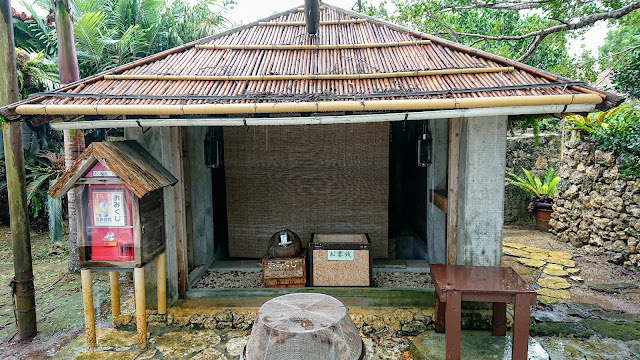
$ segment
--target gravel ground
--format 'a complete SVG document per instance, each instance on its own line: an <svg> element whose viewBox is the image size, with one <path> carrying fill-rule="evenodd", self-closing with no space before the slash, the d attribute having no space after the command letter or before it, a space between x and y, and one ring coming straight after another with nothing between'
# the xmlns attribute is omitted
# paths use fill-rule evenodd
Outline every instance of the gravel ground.
<svg viewBox="0 0 640 360"><path fill-rule="evenodd" d="M262 276L261 272L225 271L209 271L195 284L194 288L199 289L241 288L262 288ZM391 272L381 272L373 274L376 287L385 288L428 288L432 287L430 276L426 274Z"/></svg>
<svg viewBox="0 0 640 360"><path fill-rule="evenodd" d="M373 275L376 287L385 288L432 288L431 278L429 274L393 272L380 272Z"/></svg>
<svg viewBox="0 0 640 360"><path fill-rule="evenodd" d="M194 288L199 289L209 289L232 288L259 288L263 287L262 280L262 276L261 272L229 271L214 271L216 272L207 271L205 275L194 285Z"/></svg>

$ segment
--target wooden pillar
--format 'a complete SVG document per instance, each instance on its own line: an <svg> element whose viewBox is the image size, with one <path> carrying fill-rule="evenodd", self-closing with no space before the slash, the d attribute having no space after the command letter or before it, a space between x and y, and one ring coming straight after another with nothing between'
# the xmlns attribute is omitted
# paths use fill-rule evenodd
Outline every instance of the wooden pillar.
<svg viewBox="0 0 640 360"><path fill-rule="evenodd" d="M88 349L93 349L97 347L96 340L95 317L93 300L93 296L91 274L91 269L82 269L81 274L82 290L84 310L85 326L86 340Z"/></svg>
<svg viewBox="0 0 640 360"><path fill-rule="evenodd" d="M180 298L185 298L188 287L188 271L187 240L185 198L185 192L182 150L182 139L180 127L170 127L170 140L172 164L171 169L173 174L179 181L173 186L174 196L175 218L176 242L178 281L178 293Z"/></svg>
<svg viewBox="0 0 640 360"><path fill-rule="evenodd" d="M135 303L136 319L137 335L138 349L142 351L147 348L147 329L146 306L144 272L144 268L134 268L134 283Z"/></svg>
<svg viewBox="0 0 640 360"><path fill-rule="evenodd" d="M6 174L14 268L14 277L11 282L12 292L15 297L15 310L18 334L21 339L29 339L35 337L37 333L35 302L35 293L33 276L28 210L27 206L21 123L8 124L2 121ZM0 107L18 101L18 82L16 68L13 29L10 0L1 0L0 5L0 46L3 50L0 56Z"/></svg>
<svg viewBox="0 0 640 360"><path fill-rule="evenodd" d="M110 271L110 283L111 295L112 315L120 315L121 311L120 306L120 298L119 277L119 273L116 271Z"/></svg>
<svg viewBox="0 0 640 360"><path fill-rule="evenodd" d="M459 182L458 174L459 170L460 154L460 144L461 122L460 118L449 119L448 134L448 149L447 180L448 207L447 218L447 264L452 265L457 264L457 244L458 222L458 204Z"/></svg>
<svg viewBox="0 0 640 360"><path fill-rule="evenodd" d="M156 260L157 266L156 265L157 271L156 277L157 281L157 306L158 314L166 314L166 253L161 253Z"/></svg>

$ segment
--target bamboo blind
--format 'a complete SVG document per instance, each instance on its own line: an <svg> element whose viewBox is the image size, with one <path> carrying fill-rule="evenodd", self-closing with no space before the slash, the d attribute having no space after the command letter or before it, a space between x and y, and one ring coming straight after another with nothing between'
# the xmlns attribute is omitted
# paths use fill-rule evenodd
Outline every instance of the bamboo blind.
<svg viewBox="0 0 640 360"><path fill-rule="evenodd" d="M297 233L307 247L311 233L368 233L371 239L374 257L386 257L388 248L389 136L389 123L368 123L357 124L262 127L224 129L224 142L229 234L229 252L231 257L260 258L266 252L269 238L278 230L287 228Z"/></svg>

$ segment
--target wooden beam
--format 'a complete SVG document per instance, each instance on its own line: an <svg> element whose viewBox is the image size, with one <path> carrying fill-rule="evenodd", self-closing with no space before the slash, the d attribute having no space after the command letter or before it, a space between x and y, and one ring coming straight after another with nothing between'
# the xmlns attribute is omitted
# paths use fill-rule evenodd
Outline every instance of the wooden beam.
<svg viewBox="0 0 640 360"><path fill-rule="evenodd" d="M186 217L184 177L182 150L182 136L180 127L170 127L170 142L172 162L171 171L178 181L173 187L174 195L175 224L176 234L177 269L178 273L178 293L180 298L185 298L188 287L188 269Z"/></svg>
<svg viewBox="0 0 640 360"><path fill-rule="evenodd" d="M182 132L182 143L185 145L182 150L183 168L183 175L185 194L185 209L186 231L187 238L186 242L187 246L187 265L190 272L195 266L195 256L193 227L192 206L191 177L191 163L190 161L188 129L184 129ZM196 196L196 202L197 200L197 194Z"/></svg>
<svg viewBox="0 0 640 360"><path fill-rule="evenodd" d="M158 314L162 315L166 313L166 255L163 251L163 253L159 254L156 260L157 266L157 302Z"/></svg>
<svg viewBox="0 0 640 360"><path fill-rule="evenodd" d="M458 176L460 157L460 142L461 122L460 118L450 118L448 124L448 150L447 181L448 208L447 217L447 264L452 265L457 264L457 244L458 222L458 200L459 180Z"/></svg>
<svg viewBox="0 0 640 360"><path fill-rule="evenodd" d="M118 271L110 271L110 285L111 295L112 315L120 315L121 310L120 295L119 279L119 275Z"/></svg>
<svg viewBox="0 0 640 360"><path fill-rule="evenodd" d="M137 336L138 350L141 351L146 350L147 346L147 327L146 302L144 272L144 268L134 268L134 290L135 304L136 320Z"/></svg>
<svg viewBox="0 0 640 360"><path fill-rule="evenodd" d="M94 349L97 347L96 340L95 312L94 308L91 273L91 269L81 269L81 280L83 300L86 341L88 350Z"/></svg>

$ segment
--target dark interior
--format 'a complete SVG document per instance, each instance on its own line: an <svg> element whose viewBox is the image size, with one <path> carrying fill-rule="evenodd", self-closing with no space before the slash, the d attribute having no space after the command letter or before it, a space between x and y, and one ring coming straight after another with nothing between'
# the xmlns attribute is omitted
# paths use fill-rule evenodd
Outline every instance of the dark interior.
<svg viewBox="0 0 640 360"><path fill-rule="evenodd" d="M390 248L396 247L390 250L390 258L403 259L426 259L427 197L427 168L418 166L417 143L426 125L422 122L391 122L390 158L389 230Z"/></svg>

